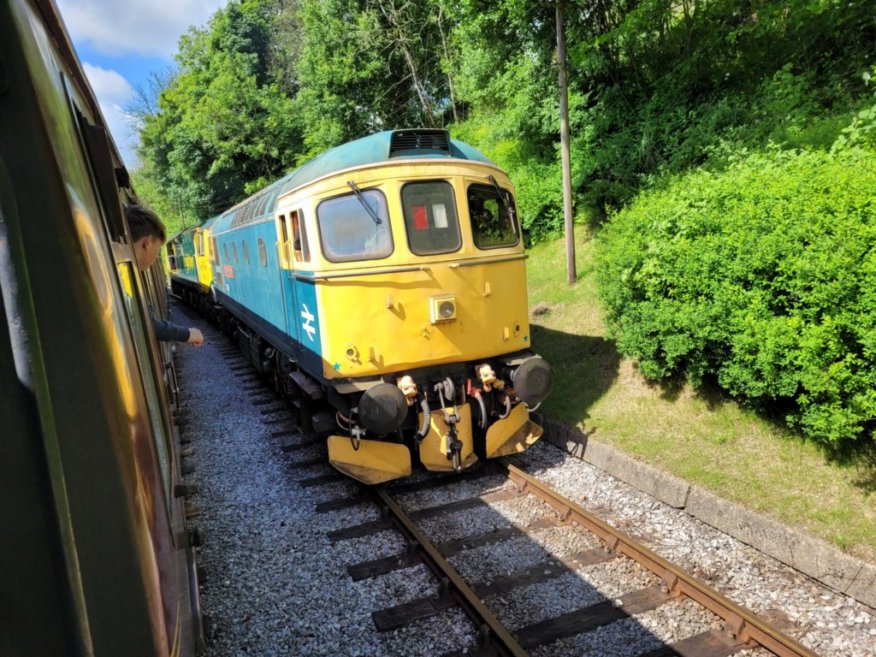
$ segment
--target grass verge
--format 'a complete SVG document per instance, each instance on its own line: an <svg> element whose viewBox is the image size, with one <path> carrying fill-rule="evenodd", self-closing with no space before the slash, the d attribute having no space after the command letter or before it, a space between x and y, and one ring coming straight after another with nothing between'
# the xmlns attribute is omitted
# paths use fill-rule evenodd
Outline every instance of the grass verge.
<svg viewBox="0 0 876 657"><path fill-rule="evenodd" d="M607 334L599 309L594 274L594 243L584 227L576 228L577 283L570 287L566 282L566 264L563 240L540 244L529 251L528 270L533 348L553 364L555 375L554 389L542 408L546 414L581 428L589 435L632 456L775 519L818 536L853 555L876 563L876 459L864 453L840 462L830 458L818 446L740 406L719 391L707 388L696 391L685 385L665 387L647 382L637 371L634 363L621 357Z"/></svg>

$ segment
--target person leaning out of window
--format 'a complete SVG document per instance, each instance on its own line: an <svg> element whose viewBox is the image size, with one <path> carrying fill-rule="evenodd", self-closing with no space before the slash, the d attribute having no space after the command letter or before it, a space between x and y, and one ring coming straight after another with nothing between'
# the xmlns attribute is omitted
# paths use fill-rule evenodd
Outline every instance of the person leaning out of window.
<svg viewBox="0 0 876 657"><path fill-rule="evenodd" d="M138 267L141 271L145 271L152 265L159 255L160 251L166 240L166 231L163 223L154 211L139 205L131 205L124 207L131 234ZM150 307L150 314L157 340L166 341L186 342L200 348L203 344L204 340L202 332L198 328L192 327L188 328L174 324L166 320L156 318Z"/></svg>

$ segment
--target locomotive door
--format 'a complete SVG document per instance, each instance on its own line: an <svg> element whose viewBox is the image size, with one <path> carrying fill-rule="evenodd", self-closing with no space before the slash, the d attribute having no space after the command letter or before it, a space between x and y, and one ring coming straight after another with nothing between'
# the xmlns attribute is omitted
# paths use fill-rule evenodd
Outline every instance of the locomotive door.
<svg viewBox="0 0 876 657"><path fill-rule="evenodd" d="M301 329L297 310L299 306L295 286L295 276L296 260L301 263L303 256L300 250L301 241L299 211L292 211L278 216L280 242L280 255L284 312L286 319L287 331L294 341L295 355L300 359L301 351Z"/></svg>

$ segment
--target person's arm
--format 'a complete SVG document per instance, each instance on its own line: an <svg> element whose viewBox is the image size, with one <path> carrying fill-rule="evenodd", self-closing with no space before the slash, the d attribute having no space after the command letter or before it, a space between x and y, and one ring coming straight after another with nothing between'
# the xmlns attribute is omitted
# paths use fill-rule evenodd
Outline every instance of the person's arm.
<svg viewBox="0 0 876 657"><path fill-rule="evenodd" d="M166 341L188 342L190 338L191 331L187 328L179 326L168 321L153 317L152 320L156 336L159 341Z"/></svg>

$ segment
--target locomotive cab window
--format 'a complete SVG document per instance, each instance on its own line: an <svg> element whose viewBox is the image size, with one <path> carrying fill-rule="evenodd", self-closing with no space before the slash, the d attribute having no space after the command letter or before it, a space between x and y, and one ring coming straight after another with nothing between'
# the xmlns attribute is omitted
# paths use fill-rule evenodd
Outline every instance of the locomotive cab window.
<svg viewBox="0 0 876 657"><path fill-rule="evenodd" d="M196 252L198 256L204 256L204 249L203 234L199 233L195 235L195 242Z"/></svg>
<svg viewBox="0 0 876 657"><path fill-rule="evenodd" d="M368 190L357 193L337 197L321 202L317 209L317 219L324 256L330 261L337 262L359 261L385 258L393 252L393 244L388 215L386 199L382 193L376 190Z"/></svg>
<svg viewBox="0 0 876 657"><path fill-rule="evenodd" d="M292 229L293 242L292 244L294 255L296 260L302 262L310 262L309 248L307 242L306 231L302 214L298 211L293 211L290 215L290 221Z"/></svg>
<svg viewBox="0 0 876 657"><path fill-rule="evenodd" d="M488 249L516 245L519 239L513 197L507 190L503 189L501 198L495 187L476 184L468 187L467 194L468 207L474 241L476 246L481 249Z"/></svg>
<svg viewBox="0 0 876 657"><path fill-rule="evenodd" d="M452 185L444 181L432 181L406 184L402 190L402 200L409 247L414 254L423 255L446 253L458 250L461 245L461 240Z"/></svg>

